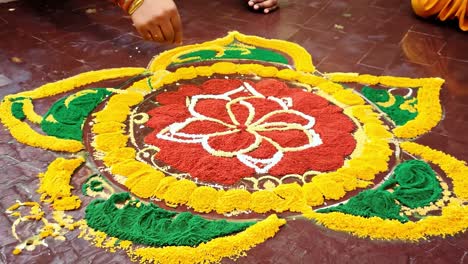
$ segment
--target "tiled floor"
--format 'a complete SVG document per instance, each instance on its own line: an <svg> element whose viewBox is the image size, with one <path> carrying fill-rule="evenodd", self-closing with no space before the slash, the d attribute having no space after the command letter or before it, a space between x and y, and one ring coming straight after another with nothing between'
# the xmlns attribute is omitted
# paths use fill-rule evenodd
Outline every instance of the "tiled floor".
<svg viewBox="0 0 468 264"><path fill-rule="evenodd" d="M223 36L230 30L272 38L280 38L296 42L305 47L313 56L314 62L321 72L341 71L414 77L440 76L447 81L441 94L446 117L431 133L417 140L464 160L468 160L468 133L468 35L456 29L456 23L441 24L416 18L412 13L409 0L284 0L281 10L268 16L249 12L242 0L209 1L205 0L178 0L178 4L184 24L184 43L195 43ZM171 47L145 42L136 35L128 18L105 0L25 0L0 5L0 98L7 94L32 89L42 84L89 70L125 66L145 66L152 56ZM417 244L409 244L358 239L342 233L332 232L301 220L289 222L275 238L250 251L247 257L239 259L239 263L468 263L468 234L463 234L449 239L433 239ZM44 170L55 155L16 143L2 127L0 134L0 263L124 263L129 260L122 254L109 254L89 246L84 241L74 238L77 234L71 233L68 240L60 243L51 241L49 248L42 247L13 258L11 251L15 241L11 236L9 228L12 221L3 212L16 198L27 200L38 196L33 191L37 185L37 173ZM38 106L40 112L46 110Z"/></svg>

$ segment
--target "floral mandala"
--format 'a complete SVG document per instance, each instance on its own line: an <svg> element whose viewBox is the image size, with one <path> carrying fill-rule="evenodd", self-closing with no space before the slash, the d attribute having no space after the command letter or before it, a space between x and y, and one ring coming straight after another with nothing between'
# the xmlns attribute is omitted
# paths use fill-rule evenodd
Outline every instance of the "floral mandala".
<svg viewBox="0 0 468 264"><path fill-rule="evenodd" d="M415 142L415 138L429 132L443 117L438 95L444 81L438 78L413 79L401 77L362 75L354 73L332 73L324 75L316 70L309 55L302 47L290 42L264 39L233 32L226 37L205 43L174 48L155 57L147 69L135 68L111 69L85 73L32 90L4 97L0 107L0 119L13 137L22 143L52 151L66 153L49 164L47 170L39 174L38 198L33 201L18 201L6 211L13 219L12 234L19 242L13 254L44 245L47 239L65 239L65 234L79 229L79 237L111 252L123 249L132 261L165 263L202 263L219 262L226 257L235 259L257 245L271 239L291 217L304 217L330 229L373 239L416 241L433 236L453 235L468 229L468 168L464 161ZM67 94L52 105L45 115L34 112L34 101L59 94ZM33 222L39 225L35 235L25 238L16 231L21 222ZM97 88L89 84L122 77L126 81L118 88ZM71 180L75 172L84 168L93 172L80 187ZM49 204L52 211L43 209Z"/></svg>
<svg viewBox="0 0 468 264"><path fill-rule="evenodd" d="M344 115L341 108L329 104L326 99L300 89L292 89L280 81L271 79L263 80L257 83L234 80L211 79L198 86L188 85L180 87L178 91L160 94L156 99L162 105L147 112L152 118L145 124L155 130L145 138L145 142L157 146L160 150L155 157L179 170L189 172L195 179L222 184L233 184L242 178L260 174L269 174L279 177L289 173L302 174L309 170L322 171L335 170L343 165L345 156L349 155L354 149L355 141L351 134L355 127L351 120ZM183 153L188 157L182 161L177 157ZM294 167L288 166L292 163L298 165Z"/></svg>

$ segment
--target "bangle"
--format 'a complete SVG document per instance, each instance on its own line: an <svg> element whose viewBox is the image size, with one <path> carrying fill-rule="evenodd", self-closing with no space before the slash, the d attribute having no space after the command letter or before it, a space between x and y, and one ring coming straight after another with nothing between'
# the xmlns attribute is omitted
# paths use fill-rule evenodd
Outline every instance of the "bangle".
<svg viewBox="0 0 468 264"><path fill-rule="evenodd" d="M128 13L128 10L133 1L134 0L114 0L112 1L116 4L123 10L127 13Z"/></svg>
<svg viewBox="0 0 468 264"><path fill-rule="evenodd" d="M143 4L144 0L136 0L134 1L133 1L129 8L128 13L131 15Z"/></svg>

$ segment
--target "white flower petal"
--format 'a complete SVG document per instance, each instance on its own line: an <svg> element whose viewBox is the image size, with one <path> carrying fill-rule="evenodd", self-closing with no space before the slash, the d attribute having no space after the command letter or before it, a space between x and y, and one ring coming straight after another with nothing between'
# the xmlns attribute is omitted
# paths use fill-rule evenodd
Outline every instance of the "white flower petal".
<svg viewBox="0 0 468 264"><path fill-rule="evenodd" d="M242 154L238 154L237 157L239 161L240 161L247 166L254 169L256 173L261 174L268 173L268 171L278 163L280 162L283 156L283 152L277 151L271 158L267 159L260 159L254 158L248 155Z"/></svg>

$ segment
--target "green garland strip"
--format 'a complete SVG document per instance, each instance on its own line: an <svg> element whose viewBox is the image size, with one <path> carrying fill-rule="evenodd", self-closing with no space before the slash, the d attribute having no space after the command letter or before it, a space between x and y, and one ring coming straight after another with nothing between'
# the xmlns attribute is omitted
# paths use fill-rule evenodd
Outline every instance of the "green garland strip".
<svg viewBox="0 0 468 264"><path fill-rule="evenodd" d="M93 201L87 206L85 218L91 228L102 231L111 236L123 240L129 240L141 244L152 246L195 246L201 243L210 241L215 238L228 235L242 231L255 223L253 222L228 222L225 220L207 220L199 216L188 212L178 213L165 210L152 203L146 204L142 203L137 200L132 200L129 193L118 193L111 196L108 200L98 199ZM116 205L118 204L124 205L119 209Z"/></svg>
<svg viewBox="0 0 468 264"><path fill-rule="evenodd" d="M440 198L442 189L434 171L426 162L419 160L410 160L402 163L397 166L392 176L377 189L363 191L343 204L333 207L318 210L319 213L339 212L366 217L371 217L375 216L385 219L395 219L401 222L407 222L408 218L400 213L401 209L401 204L414 209L414 208L426 206ZM387 191L391 188L393 192Z"/></svg>
<svg viewBox="0 0 468 264"><path fill-rule="evenodd" d="M41 123L41 129L48 135L66 139L82 140L82 125L86 118L94 109L97 105L103 101L106 97L112 93L109 90L101 88L94 89L90 89L81 91L63 98L54 103L45 115Z"/></svg>
<svg viewBox="0 0 468 264"><path fill-rule="evenodd" d="M190 58L194 58L191 60L187 60L182 63L190 63L203 61L210 60L253 60L286 64L288 64L288 59L281 54L268 49L247 47L248 46L243 46L239 43L232 43L225 47L224 56L216 57L218 51L212 50L203 50L191 52L183 55L178 58L178 59L182 60ZM183 64L181 63L175 63L173 65Z"/></svg>
<svg viewBox="0 0 468 264"><path fill-rule="evenodd" d="M414 119L419 114L416 112L411 112L407 110L399 108L401 105L410 100L400 95L394 95L395 99L395 103L388 107L383 107L377 103L383 103L389 101L390 95L387 90L377 89L365 86L361 91L364 96L376 105L379 109L385 113L394 121L396 125L400 126L405 124L409 121ZM416 102L410 104L413 106L417 104L417 100Z"/></svg>

